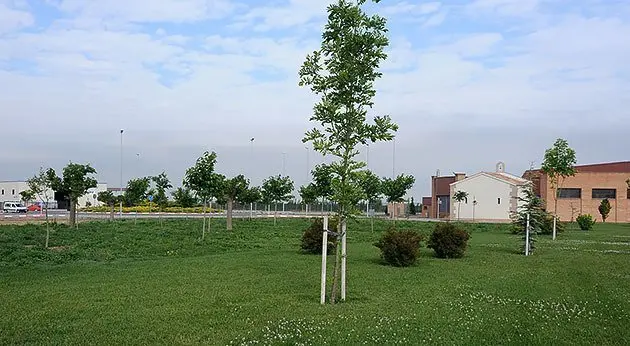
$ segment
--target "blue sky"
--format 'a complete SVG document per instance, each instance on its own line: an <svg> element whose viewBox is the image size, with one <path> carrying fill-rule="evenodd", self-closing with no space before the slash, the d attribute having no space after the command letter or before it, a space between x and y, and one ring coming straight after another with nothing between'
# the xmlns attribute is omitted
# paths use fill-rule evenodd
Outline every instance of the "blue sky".
<svg viewBox="0 0 630 346"><path fill-rule="evenodd" d="M118 129L125 128L129 166L140 151L146 159L142 167L128 174L152 174L162 166L175 177L205 148L220 148L226 158L225 171L235 172L242 168L249 137L255 136L260 156L255 174L258 179L276 172L281 151L290 152L289 174L304 176L302 135L310 126L308 120L315 97L297 85L297 72L306 54L318 47L327 1L313 0L269 1L193 0L156 0L149 2L113 0L0 0L0 98L2 122L11 124L3 140L14 150L2 150L0 160L13 180L45 165L88 159L101 168L103 181L115 175L114 160ZM505 161L517 175L527 162L539 159L546 147L561 135L583 151L582 162L626 159L630 140L620 136L622 143L593 142L588 138L604 137L627 126L630 103L630 2L607 0L472 0L442 1L384 0L367 8L386 17L390 31L389 59L382 66L384 77L377 82L378 93L373 114L389 114L401 127L397 141L397 170L411 172L423 179L437 168L471 172L493 168L497 160ZM391 144L387 143L374 146L374 169L382 175L392 171ZM164 151L176 150L180 162L165 165ZM441 153L427 149L427 143L440 143ZM424 180L418 180L417 194L427 191ZM475 153L468 141L475 140ZM448 133L460 133L459 140ZM30 120L10 122L16 118Z"/></svg>

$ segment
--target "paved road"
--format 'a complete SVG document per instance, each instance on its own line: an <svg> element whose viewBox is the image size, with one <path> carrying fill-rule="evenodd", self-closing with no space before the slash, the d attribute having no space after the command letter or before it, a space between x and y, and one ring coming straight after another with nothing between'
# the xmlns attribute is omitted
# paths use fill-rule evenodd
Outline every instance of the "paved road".
<svg viewBox="0 0 630 346"><path fill-rule="evenodd" d="M201 218L204 216L199 213L155 213L123 213L122 218L131 219L137 218L142 219L151 219L163 217L166 218ZM37 220L45 218L45 214L37 212L30 212L26 214L4 214L0 213L0 221ZM251 215L249 210L234 210L234 218L246 218L252 216L256 218L273 218L274 212L254 211ZM277 216L280 218L304 217L321 216L321 214L316 212L306 214L305 212L289 211L278 211ZM79 220L92 219L109 219L110 213L77 212L77 216ZM62 219L68 217L69 212L65 210L49 210L49 218L56 219ZM218 218L223 218L227 215L224 211L219 213L210 213L206 214L207 217ZM409 218L406 220L415 221L436 221L438 220L423 218ZM114 216L118 220L121 216L117 211ZM381 219L385 215L380 215Z"/></svg>

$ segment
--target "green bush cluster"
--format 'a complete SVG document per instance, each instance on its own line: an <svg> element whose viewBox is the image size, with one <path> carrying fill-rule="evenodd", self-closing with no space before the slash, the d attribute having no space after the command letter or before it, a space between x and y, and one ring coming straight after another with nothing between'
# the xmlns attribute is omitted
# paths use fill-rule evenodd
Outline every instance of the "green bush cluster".
<svg viewBox="0 0 630 346"><path fill-rule="evenodd" d="M203 207L191 207L187 208L175 207L167 207L161 210L156 206L154 205L150 207L143 205L141 206L123 207L123 212L126 213L132 212L143 213L154 212L177 213L203 213ZM91 207L82 208L81 211L90 212L111 212L111 206L93 206ZM221 212L221 209L214 209L206 208L206 213L214 213ZM115 211L118 212L119 208L115 206Z"/></svg>
<svg viewBox="0 0 630 346"><path fill-rule="evenodd" d="M423 237L415 231L409 230L404 230L398 231L391 227L382 237L379 242L373 244L381 250L381 258L389 265L400 267L405 267L413 265L418 258L420 246Z"/></svg>
<svg viewBox="0 0 630 346"><path fill-rule="evenodd" d="M437 223L435 229L429 239L427 247L433 249L437 258L462 258L467 248L467 242L470 237L469 233L455 224L448 222L443 223Z"/></svg>
<svg viewBox="0 0 630 346"><path fill-rule="evenodd" d="M303 233L301 241L301 248L304 253L317 254L322 254L323 232L323 219L319 218L315 218L307 229ZM329 231L336 232L338 222L335 218L330 218L328 227ZM327 252L332 253L335 249L335 239L329 236Z"/></svg>
<svg viewBox="0 0 630 346"><path fill-rule="evenodd" d="M583 214L578 216L576 220L581 230L586 231L591 230L594 224L595 224L595 220L593 218L590 214Z"/></svg>

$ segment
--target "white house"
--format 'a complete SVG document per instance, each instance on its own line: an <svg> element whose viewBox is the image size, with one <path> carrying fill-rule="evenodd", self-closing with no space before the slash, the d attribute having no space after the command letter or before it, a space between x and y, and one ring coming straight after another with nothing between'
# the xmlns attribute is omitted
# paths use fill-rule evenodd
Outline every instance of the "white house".
<svg viewBox="0 0 630 346"><path fill-rule="evenodd" d="M464 220L496 222L508 222L512 213L517 212L518 208L522 203L517 197L524 197L524 192L532 182L505 172L505 163L499 162L496 167L496 172L480 172L464 179L455 182L450 184L450 193L452 206L450 216L451 220ZM454 200L454 196L459 190L467 193L468 197L460 203Z"/></svg>
<svg viewBox="0 0 630 346"><path fill-rule="evenodd" d="M9 201L22 201L21 192L28 190L28 184L24 181L4 181L0 183L0 202ZM107 191L107 184L103 183L98 183L96 188L91 189L83 196L79 198L78 203L79 207L86 207L86 202L90 202L91 205L100 205L101 203L97 201L95 195L102 191ZM53 209L57 208L57 202L54 197L54 192L49 189L46 193L49 198L49 208ZM36 204L44 204L45 200L39 196L36 196L34 200L30 201L25 201L27 205Z"/></svg>

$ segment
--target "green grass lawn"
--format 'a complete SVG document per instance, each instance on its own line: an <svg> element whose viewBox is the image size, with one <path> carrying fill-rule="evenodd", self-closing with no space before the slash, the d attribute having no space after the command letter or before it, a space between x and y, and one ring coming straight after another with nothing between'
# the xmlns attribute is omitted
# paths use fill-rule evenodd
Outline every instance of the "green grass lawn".
<svg viewBox="0 0 630 346"><path fill-rule="evenodd" d="M311 344L315 345L402 344L540 344L623 345L630 341L630 225L597 224L592 232L566 231L556 241L540 236L534 256L520 256L521 237L509 234L505 225L467 225L472 233L468 251L463 259L445 260L433 258L431 250L424 248L417 264L409 268L394 268L380 264L378 249L372 245L390 223L379 221L373 234L367 221L348 224L348 302L332 306L319 305L320 256L299 254L300 233L308 226L308 220L282 219L275 228L272 220L236 221L234 233L224 231L224 220L213 220L212 229L205 242L200 241L201 220L167 220L162 228L157 220L83 223L77 231L58 224L51 236L52 251L41 249L46 234L42 225L0 226L0 344L94 344L105 345L132 344ZM398 221L398 227L429 233L433 223Z"/></svg>

